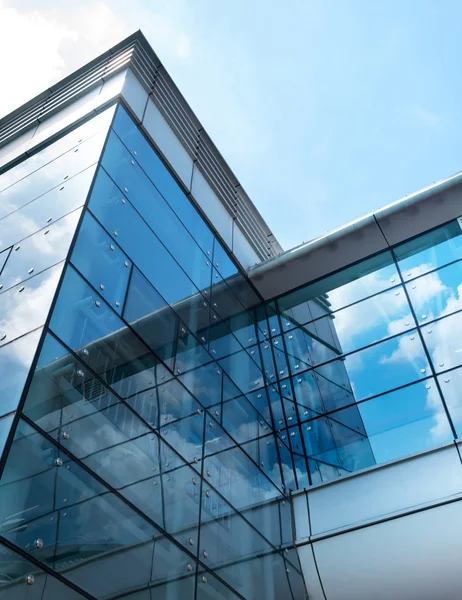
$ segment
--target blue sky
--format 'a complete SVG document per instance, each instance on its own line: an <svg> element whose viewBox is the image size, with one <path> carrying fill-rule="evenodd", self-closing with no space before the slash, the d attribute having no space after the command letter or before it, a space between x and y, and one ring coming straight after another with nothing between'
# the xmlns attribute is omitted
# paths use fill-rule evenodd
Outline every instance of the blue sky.
<svg viewBox="0 0 462 600"><path fill-rule="evenodd" d="M6 113L137 29L142 29L177 84L285 249L309 240L462 169L462 77L460 68L462 4L455 1L400 0L375 1L367 0L291 0L285 3L271 1L155 0L114 0L110 3L82 0L71 5L48 0L0 0L0 19L6 33L0 41L1 55L11 59L0 63L1 81L16 81L13 91L0 100L0 113Z"/></svg>

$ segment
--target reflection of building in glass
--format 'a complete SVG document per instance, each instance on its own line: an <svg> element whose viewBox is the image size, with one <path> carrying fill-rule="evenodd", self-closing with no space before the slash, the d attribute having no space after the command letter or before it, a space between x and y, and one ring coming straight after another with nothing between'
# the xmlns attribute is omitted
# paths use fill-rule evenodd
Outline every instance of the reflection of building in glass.
<svg viewBox="0 0 462 600"><path fill-rule="evenodd" d="M458 439L461 417L462 230L458 221L459 175L325 238L284 253L146 42L138 33L0 122L0 594L3 598L168 600L241 598L258 600L419 598L456 598L457 576L451 558L458 555L460 536L446 524L460 521L461 478Z"/></svg>

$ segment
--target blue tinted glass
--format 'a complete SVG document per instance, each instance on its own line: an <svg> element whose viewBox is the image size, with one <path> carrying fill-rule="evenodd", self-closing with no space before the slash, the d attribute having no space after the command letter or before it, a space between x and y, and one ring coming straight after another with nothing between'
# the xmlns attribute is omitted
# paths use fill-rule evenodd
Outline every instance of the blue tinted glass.
<svg viewBox="0 0 462 600"><path fill-rule="evenodd" d="M123 316L130 325L143 339L154 352L173 370L176 347L176 338L178 334L179 320L176 314L138 269L133 268Z"/></svg>
<svg viewBox="0 0 462 600"><path fill-rule="evenodd" d="M407 290L418 320L420 324L424 325L433 319L447 315L460 309L459 287L462 281L462 260L452 264L413 280L406 285Z"/></svg>
<svg viewBox="0 0 462 600"><path fill-rule="evenodd" d="M214 266L219 272L224 279L226 279L238 273L238 269L229 257L221 244L220 244L216 238L214 242L214 247L213 262Z"/></svg>
<svg viewBox="0 0 462 600"><path fill-rule="evenodd" d="M0 276L0 289L5 290L21 281L28 279L63 260L67 257L68 252L80 215L80 208L72 213L53 223L48 227L23 240L14 246L10 255Z"/></svg>
<svg viewBox="0 0 462 600"><path fill-rule="evenodd" d="M436 372L440 372L458 366L462 364L462 347L461 343L462 327L462 313L459 312L422 327L422 332L425 343L430 353L431 359Z"/></svg>
<svg viewBox="0 0 462 600"><path fill-rule="evenodd" d="M13 340L43 325L47 317L54 294L62 271L63 263L59 264L32 277L22 284L17 285L0 294L0 345L4 345Z"/></svg>
<svg viewBox="0 0 462 600"><path fill-rule="evenodd" d="M224 358L219 361L221 365L235 384L236 384L244 394L254 390L263 384L263 374L256 364L252 357L248 354L245 349L230 356Z"/></svg>
<svg viewBox="0 0 462 600"><path fill-rule="evenodd" d="M444 399L452 421L456 430L459 439L462 435L462 399L460 393L462 382L462 369L458 368L438 376L438 379ZM442 434L441 436L444 440L445 430L445 420L444 415L439 416L438 413L436 420L437 422L434 431L434 435ZM439 409L439 405L434 401L434 405Z"/></svg>
<svg viewBox="0 0 462 600"><path fill-rule="evenodd" d="M71 178L67 179L63 185L54 189L0 220L0 249L8 247L44 228L83 205L86 199L89 188L95 172L94 166Z"/></svg>
<svg viewBox="0 0 462 600"><path fill-rule="evenodd" d="M325 463L350 472L387 461L448 442L453 438L434 380L430 379L363 403L332 413L328 417L312 420L302 426L308 455Z"/></svg>
<svg viewBox="0 0 462 600"><path fill-rule="evenodd" d="M222 378L223 376L221 368L215 363L211 363L179 376L179 378L190 392L197 398L202 405L207 407L221 402L222 398Z"/></svg>
<svg viewBox="0 0 462 600"><path fill-rule="evenodd" d="M437 268L462 257L462 231L457 221L453 221L439 228L429 232L394 248L394 253L398 260L399 267L405 281L409 280L429 271Z"/></svg>
<svg viewBox="0 0 462 600"><path fill-rule="evenodd" d="M15 166L9 169L0 176L0 191L25 178L30 174L38 170L70 150L76 150L79 145L99 132L105 132L109 127L115 107L111 107L102 113L76 128L67 134L62 136L57 140L43 149L27 157L27 159ZM84 160L84 156L80 154L74 153L74 158L70 152L62 160L67 162ZM97 137L104 142L104 133ZM88 145L82 147L88 149Z"/></svg>
<svg viewBox="0 0 462 600"><path fill-rule="evenodd" d="M43 329L38 329L0 348L0 416L16 409L33 359Z"/></svg>
<svg viewBox="0 0 462 600"><path fill-rule="evenodd" d="M306 323L314 319L328 315L332 312L377 293L399 284L399 277L390 252L385 252L375 257L365 260L360 263L284 296L278 300L279 309L283 317L283 326L285 330L289 329L288 323L296 325Z"/></svg>
<svg viewBox="0 0 462 600"><path fill-rule="evenodd" d="M188 228L189 232L210 259L212 258L213 236L210 230L172 176L168 170L123 108L119 107L113 124L113 128L133 155L154 184L180 219Z"/></svg>
<svg viewBox="0 0 462 600"><path fill-rule="evenodd" d="M102 169L100 168L90 200L89 207L100 222L113 236L117 238L117 242L165 299L172 305L198 292L196 288L151 230Z"/></svg>
<svg viewBox="0 0 462 600"><path fill-rule="evenodd" d="M200 290L209 288L211 276L211 260L207 258L191 236L186 228L136 162L116 135L112 133L109 138L102 160L102 165L121 190L124 190L129 200L161 241Z"/></svg>
<svg viewBox="0 0 462 600"><path fill-rule="evenodd" d="M73 264L117 312L121 313L130 274L131 262L115 242L102 228L88 211L84 217L71 258Z"/></svg>
<svg viewBox="0 0 462 600"><path fill-rule="evenodd" d="M66 185L67 180L97 162L106 136L105 132L94 136L87 141L37 170L0 192L0 219L56 187L60 188ZM2 179L8 178L10 171L7 171L2 177ZM84 203L86 197L81 197L79 205ZM29 159L24 164L28 163Z"/></svg>
<svg viewBox="0 0 462 600"><path fill-rule="evenodd" d="M140 339L136 337L97 293L84 282L72 267L68 267L50 325L53 332L70 348L79 354L82 360L86 363L122 397L128 397L140 390L151 388L155 384L158 361Z"/></svg>

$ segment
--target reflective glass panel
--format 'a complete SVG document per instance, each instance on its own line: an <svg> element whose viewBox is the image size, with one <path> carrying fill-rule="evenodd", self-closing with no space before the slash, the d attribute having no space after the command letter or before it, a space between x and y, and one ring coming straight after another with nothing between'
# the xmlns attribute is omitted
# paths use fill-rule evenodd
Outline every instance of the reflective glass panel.
<svg viewBox="0 0 462 600"><path fill-rule="evenodd" d="M86 199L89 188L95 172L95 166L88 168L74 177L67 179L63 185L55 188L47 193L0 220L0 249L8 247L44 228L83 205Z"/></svg>
<svg viewBox="0 0 462 600"><path fill-rule="evenodd" d="M338 466L348 472L378 464L449 442L453 438L434 379L429 379L382 396L332 413L327 417L319 418L305 423L302 428L308 455L329 465Z"/></svg>
<svg viewBox="0 0 462 600"><path fill-rule="evenodd" d="M399 267L405 281L416 277L431 270L435 269L462 257L462 232L457 220L452 222L395 247L393 251L398 260Z"/></svg>
<svg viewBox="0 0 462 600"><path fill-rule="evenodd" d="M80 272L117 312L121 313L126 293L130 274L131 262L116 243L103 229L93 216L88 211L84 217L71 258L72 263Z"/></svg>
<svg viewBox="0 0 462 600"><path fill-rule="evenodd" d="M159 362L139 338L121 321L119 317L94 290L84 282L73 268L68 266L66 273L50 324L50 328L69 348L78 353L82 360L122 397L129 397L141 390L148 389L155 385L157 366Z"/></svg>
<svg viewBox="0 0 462 600"><path fill-rule="evenodd" d="M5 290L18 283L28 279L63 260L67 257L68 252L82 210L77 210L27 238L14 245L7 262L0 276L0 289Z"/></svg>
<svg viewBox="0 0 462 600"><path fill-rule="evenodd" d="M47 317L63 267L63 262L37 275L30 278L27 282L15 286L0 294L0 345L3 345L43 325Z"/></svg>
<svg viewBox="0 0 462 600"><path fill-rule="evenodd" d="M113 132L109 137L103 156L102 165L121 190L124 190L129 200L150 227L192 280L199 290L208 289L210 285L211 273L211 262L195 242L185 227L119 139Z"/></svg>
<svg viewBox="0 0 462 600"><path fill-rule="evenodd" d="M425 343L430 353L431 359L436 372L440 372L458 366L462 364L462 311L422 327L422 332Z"/></svg>
<svg viewBox="0 0 462 600"><path fill-rule="evenodd" d="M328 315L332 312L394 286L400 283L397 271L390 253L385 252L316 282L278 299L278 305L281 312L284 331L290 329L289 323L296 325L306 323L314 319Z"/></svg>
<svg viewBox="0 0 462 600"><path fill-rule="evenodd" d="M113 236L117 238L117 242L170 305L197 293L197 289L147 225L110 179L103 169L99 170L89 204L90 209L100 222Z"/></svg>
<svg viewBox="0 0 462 600"><path fill-rule="evenodd" d="M460 285L462 281L462 261L457 262L418 278L408 283L406 287L412 304L417 316L418 321L423 325L436 318L442 317L462 309L462 297L460 291Z"/></svg>
<svg viewBox="0 0 462 600"><path fill-rule="evenodd" d="M37 346L43 329L38 329L17 339L13 342L5 345L0 348L0 416L8 413L16 409L37 348Z"/></svg>
<svg viewBox="0 0 462 600"><path fill-rule="evenodd" d="M161 160L123 108L119 107L113 124L113 128L157 188L180 219L188 228L189 232L210 259L212 258L213 235L211 231L183 192Z"/></svg>
<svg viewBox="0 0 462 600"><path fill-rule="evenodd" d="M67 180L97 162L106 136L105 132L94 136L77 147L71 150L0 192L0 219L56 187L61 187L66 184ZM84 197L80 203L85 202ZM3 177L8 176L8 171Z"/></svg>

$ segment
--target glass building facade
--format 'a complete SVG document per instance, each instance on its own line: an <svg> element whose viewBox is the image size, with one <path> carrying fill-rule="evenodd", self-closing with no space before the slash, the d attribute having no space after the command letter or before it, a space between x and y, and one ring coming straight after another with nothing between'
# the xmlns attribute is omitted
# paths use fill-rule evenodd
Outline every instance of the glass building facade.
<svg viewBox="0 0 462 600"><path fill-rule="evenodd" d="M462 382L462 228L456 219L333 273L271 299L263 299L220 236L201 213L131 115L129 108L120 100L0 173L0 598L26 600L78 599L177 600L233 599L300 600L312 597L297 554L292 493L344 478L360 471L454 442L462 425L462 402L458 390Z"/></svg>

